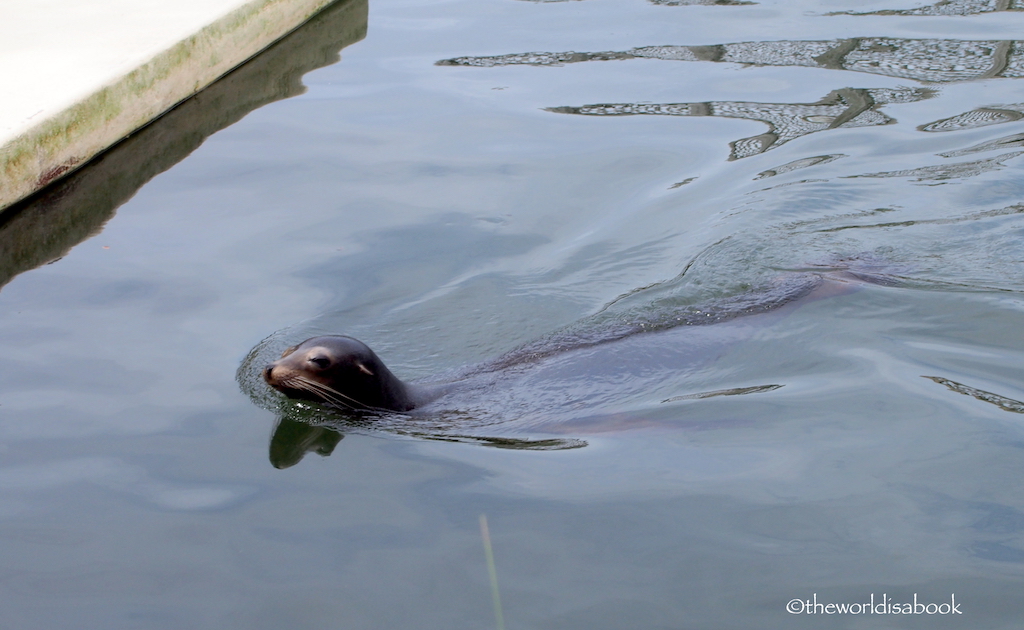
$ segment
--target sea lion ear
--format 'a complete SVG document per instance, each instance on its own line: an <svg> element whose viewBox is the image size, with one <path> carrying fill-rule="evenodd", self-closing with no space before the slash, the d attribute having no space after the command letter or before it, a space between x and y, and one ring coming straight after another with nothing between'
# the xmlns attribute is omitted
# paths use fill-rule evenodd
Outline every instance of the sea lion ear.
<svg viewBox="0 0 1024 630"><path fill-rule="evenodd" d="M375 376L374 372L367 367L367 366L362 363L357 361L355 363L359 370L366 374L370 376Z"/></svg>

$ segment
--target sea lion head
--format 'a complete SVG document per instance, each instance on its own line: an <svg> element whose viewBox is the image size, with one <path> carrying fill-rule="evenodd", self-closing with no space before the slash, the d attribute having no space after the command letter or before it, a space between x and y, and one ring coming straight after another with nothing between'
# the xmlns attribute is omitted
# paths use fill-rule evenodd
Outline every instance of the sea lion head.
<svg viewBox="0 0 1024 630"><path fill-rule="evenodd" d="M351 410L379 410L406 411L414 407L406 386L394 376L372 350L363 343L351 337L330 335L311 338L284 351L279 359L266 366L263 372L264 380L271 386L291 398L316 401Z"/></svg>

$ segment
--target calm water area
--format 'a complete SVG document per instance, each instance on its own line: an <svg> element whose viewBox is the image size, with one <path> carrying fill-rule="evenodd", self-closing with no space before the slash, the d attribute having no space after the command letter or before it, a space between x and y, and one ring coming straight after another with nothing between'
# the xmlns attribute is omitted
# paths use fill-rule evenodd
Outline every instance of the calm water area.
<svg viewBox="0 0 1024 630"><path fill-rule="evenodd" d="M484 629L498 627L480 517L486 516L505 628L562 630L1019 628L1024 620L1024 101L1024 4L1018 0L760 0L749 2L682 0L344 0L283 41L45 193L0 215L0 628L151 629ZM258 371L287 346L317 334L344 333L366 341L402 379L449 379L525 344L646 331L499 371L411 416L361 417L285 400L262 384ZM824 275L847 280L834 291L746 317L738 305L784 297L787 286Z"/></svg>

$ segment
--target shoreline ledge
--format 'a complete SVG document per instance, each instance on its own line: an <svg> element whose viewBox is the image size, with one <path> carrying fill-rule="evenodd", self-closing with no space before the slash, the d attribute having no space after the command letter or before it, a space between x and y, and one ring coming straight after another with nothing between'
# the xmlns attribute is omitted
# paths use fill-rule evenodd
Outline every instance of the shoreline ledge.
<svg viewBox="0 0 1024 630"><path fill-rule="evenodd" d="M336 0L103 0L92 4L68 0L39 0L12 5L0 28L0 75L5 95L0 101L0 211L55 182L241 65L312 18Z"/></svg>

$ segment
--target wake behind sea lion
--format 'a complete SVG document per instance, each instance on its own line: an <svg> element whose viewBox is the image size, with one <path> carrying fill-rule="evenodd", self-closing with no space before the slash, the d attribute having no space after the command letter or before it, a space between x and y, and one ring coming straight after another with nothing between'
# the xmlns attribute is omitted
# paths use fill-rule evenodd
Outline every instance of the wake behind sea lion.
<svg viewBox="0 0 1024 630"><path fill-rule="evenodd" d="M367 345L351 337L339 335L315 336L284 351L280 358L263 368L262 375L267 384L290 398L324 403L342 410L356 412L410 412L464 386L473 389L469 382L545 361L558 355L585 355L586 350L639 335L676 328L722 324L750 316L773 313L781 315L787 310L807 301L849 292L862 282L888 284L888 278L834 269L827 272L795 273L783 277L766 290L727 298L698 308L688 307L652 313L641 317L594 319L581 325L566 328L513 350L493 360L467 369L443 383L407 383L396 377ZM608 377L597 374L620 367L627 371L628 348L623 346L614 366L604 360L588 362L585 356L567 372L579 377L577 364L591 365L595 381ZM648 348L631 353L644 364L639 370L658 365L658 357ZM719 336L719 344L728 343L727 325ZM559 367L551 365L547 373L556 373Z"/></svg>

